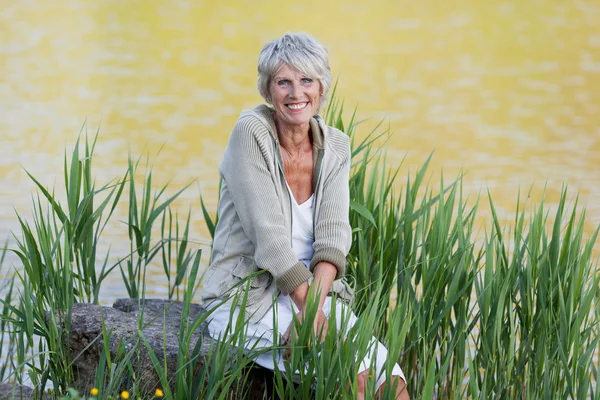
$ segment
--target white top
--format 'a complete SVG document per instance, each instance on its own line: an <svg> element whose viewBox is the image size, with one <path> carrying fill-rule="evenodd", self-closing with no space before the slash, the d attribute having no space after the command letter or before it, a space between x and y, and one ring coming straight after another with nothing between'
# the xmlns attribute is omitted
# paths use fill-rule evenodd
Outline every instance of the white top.
<svg viewBox="0 0 600 400"><path fill-rule="evenodd" d="M292 209L292 246L299 260L303 262L308 267L312 259L314 253L313 244L314 240L313 221L314 194L302 204L298 204L290 188L286 185L290 194Z"/></svg>
<svg viewBox="0 0 600 400"><path fill-rule="evenodd" d="M277 306L272 308L256 323L247 323L245 351L250 352L279 345L280 341L274 337L276 331L281 336L292 323L294 314L298 313L298 309L288 296L280 294L277 300ZM288 185L292 207L292 246L299 260L309 267L314 252L313 245L314 240L313 221L314 193L308 200L301 204L297 203ZM388 351L374 336L367 353L361 363L358 373L374 367L374 374L377 378L376 387L380 387L386 379L385 367ZM229 321L236 321L240 310L238 306L232 313L226 303L214 311L209 326L209 332L213 338L218 338L230 331L228 327ZM332 308L336 307L336 325L338 330L351 328L357 321L357 317L346 309L343 303L339 302L332 304L329 296L323 306L323 311L328 319ZM254 360L257 364L272 370L276 368L283 372L286 368L282 350L276 351L275 357L271 351L259 354ZM403 372L398 365L393 364L392 375L399 376L406 382ZM348 324L342 324L342 315L349 316ZM274 320L278 325L275 332L273 324Z"/></svg>

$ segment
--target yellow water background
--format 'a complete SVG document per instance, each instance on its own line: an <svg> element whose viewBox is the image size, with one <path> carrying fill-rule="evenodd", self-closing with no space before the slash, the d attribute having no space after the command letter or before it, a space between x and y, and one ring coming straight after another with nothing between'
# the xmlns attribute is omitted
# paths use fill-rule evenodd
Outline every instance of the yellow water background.
<svg viewBox="0 0 600 400"><path fill-rule="evenodd" d="M387 145L389 165L403 165L400 175L404 177L421 165L432 151L431 183L437 185L442 169L447 182L464 170L464 189L473 203L476 196L490 191L502 219L513 219L519 190L525 207L538 203L545 186L547 203L555 205L564 184L568 183L569 193L587 207L586 233L590 235L600 222L600 1L466 0L451 1L273 1L76 1L2 0L0 14L0 241L19 231L15 210L28 217L34 187L23 170L27 169L46 186L62 188L62 165L65 148L69 153L85 120L90 134L100 127L94 166L98 186L125 172L128 155L148 155L158 187L170 180L169 194L195 180L176 206L182 213L193 208L191 237L207 250L209 241L200 210L199 193L205 194L210 209L215 211L219 162L231 128L240 112L262 102L256 90L256 58L262 45L288 31L308 31L328 47L333 75L339 80L338 93L349 111L356 106L358 119L369 119L359 130L363 136L380 120L394 133ZM114 256L127 253L125 224L115 220L105 234L104 249L111 245ZM103 287L104 302L126 294L117 270ZM150 294L164 295L166 291L161 267L150 270ZM126 209L120 208L116 220L126 220ZM482 206L482 217L490 213Z"/></svg>

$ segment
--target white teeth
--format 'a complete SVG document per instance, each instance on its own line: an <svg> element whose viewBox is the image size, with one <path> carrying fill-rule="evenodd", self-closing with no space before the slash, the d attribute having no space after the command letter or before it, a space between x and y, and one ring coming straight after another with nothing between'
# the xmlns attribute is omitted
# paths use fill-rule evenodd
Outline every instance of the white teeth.
<svg viewBox="0 0 600 400"><path fill-rule="evenodd" d="M287 105L287 107L294 110L298 110L303 108L306 107L307 103L303 103L301 104L291 104Z"/></svg>

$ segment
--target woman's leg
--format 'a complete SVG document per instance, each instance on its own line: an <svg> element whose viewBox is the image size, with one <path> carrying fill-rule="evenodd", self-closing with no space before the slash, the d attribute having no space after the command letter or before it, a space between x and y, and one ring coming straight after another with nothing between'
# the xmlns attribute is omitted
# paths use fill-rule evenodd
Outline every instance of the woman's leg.
<svg viewBox="0 0 600 400"><path fill-rule="evenodd" d="M410 400L410 398L407 389L406 391L405 383L402 377L398 376L392 376L390 384L392 385L392 391L395 387L395 395L394 400ZM388 383L386 380L382 385L378 388L376 393L377 399L383 399L383 395L385 392L385 388ZM367 374L368 370L361 373L362 374ZM365 379L369 375L365 375ZM359 375L359 381L360 379L360 373Z"/></svg>
<svg viewBox="0 0 600 400"><path fill-rule="evenodd" d="M277 331L278 335L283 334L291 322L293 312L290 305L291 300L280 297L277 302L276 306L270 308L264 316L258 321L254 323L244 322L247 328L243 334L245 337L245 348L246 352L252 352L267 348L271 348L279 343L277 338L274 337L275 330L273 325L274 321L278 324ZM208 330L211 336L216 339L223 336L228 331L231 336L232 330L237 329L236 322L241 311L239 306L232 310L229 305L224 304L213 312L208 326ZM282 352L276 349L275 360L272 352L263 352L254 358L255 363L265 368L272 370L276 368L282 371L286 370ZM273 318L276 309L277 311L277 318ZM229 325L229 331L226 329Z"/></svg>
<svg viewBox="0 0 600 400"><path fill-rule="evenodd" d="M365 359L361 361L362 366L362 370L357 377L357 398L361 400L365 398L365 392L368 380L377 377L376 388L377 386L377 398L382 399L386 384L390 384L396 393L395 400L409 400L410 398L405 387L405 379L402 371L398 364L394 364L390 383L386 383L384 370L388 352L383 344L373 337L373 347ZM343 303L337 301L336 306L336 323L338 330L342 330L341 316L348 312ZM349 324L345 327L349 330L357 321L357 317L351 312L345 316L349 318ZM331 310L331 298L328 298L324 307L325 314L329 317ZM375 358L374 362L370 359Z"/></svg>
<svg viewBox="0 0 600 400"><path fill-rule="evenodd" d="M395 395L394 400L410 400L409 394L405 388L405 383L401 376L392 376L391 382L393 391L395 388ZM363 400L366 398L365 393L366 388L369 377L370 370L366 370L358 374L357 381L357 400ZM386 380L376 391L376 399L382 399L385 392L385 388L388 383Z"/></svg>

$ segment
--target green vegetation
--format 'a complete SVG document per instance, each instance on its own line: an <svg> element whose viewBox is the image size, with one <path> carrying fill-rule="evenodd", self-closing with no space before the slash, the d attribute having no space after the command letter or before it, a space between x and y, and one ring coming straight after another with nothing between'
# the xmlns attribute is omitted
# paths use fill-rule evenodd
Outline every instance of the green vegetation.
<svg viewBox="0 0 600 400"><path fill-rule="evenodd" d="M348 279L356 291L352 307L360 322L340 336L330 323L324 342L315 339L309 324L298 325L289 345L290 353L285 371L275 371L269 395L284 398L354 398L358 362L368 352L373 334L390 349L386 370L388 378L395 360L401 365L408 379L407 387L413 398L547 398L600 399L596 384L600 373L596 364L600 334L600 284L592 251L599 230L586 240L583 233L585 213L568 197L566 187L554 214L543 201L532 211L516 210L514 224L502 227L490 196L486 201L493 212L489 226L475 227L478 203L470 207L463 196L461 177L436 189L425 183L429 159L400 186L400 169L390 169L380 143L388 133L379 127L358 142L354 117L344 125L342 104L333 100L327 112L327 121L352 136L353 166L350 182L351 198L350 218L355 237L348 259ZM140 161L131 161L123 176L97 188L92 177L93 142L90 146L87 140L83 145L77 142L70 158L65 155L66 206L32 176L41 193L34 198L32 222L19 218L21 229L14 249L0 251L0 264L8 277L1 289L1 380L33 384L38 399L45 392L53 398L81 398L73 389L72 359L79 357L66 348L74 302L98 303L102 281L118 266L130 298L144 299L147 266L152 262L162 263L170 297L183 300L177 367L172 381L168 380L165 360L153 352L143 332L143 317L139 317L137 337L119 347L116 357L109 352L109 331L103 330L104 351L97 366L95 390L85 398L116 399L124 392L133 399L147 396L136 382L133 361L142 350L148 350L159 379L155 396L176 399L243 398L252 361L260 352L245 355L240 347L246 336L243 314L231 318L228 335L214 342L204 363L198 363L200 343L192 343L192 333L210 317L210 311L188 322L190 304L200 281L200 250L192 247L189 236L190 212L182 224L170 206L185 188L168 197L168 186L153 190L151 169L144 177L140 196L136 182ZM99 238L122 198L128 198L128 232L131 253L111 265L109 254L101 259L97 254ZM4 263L6 251L11 251L19 257L24 267L11 274ZM208 230L212 236L217 218L200 202ZM374 397L376 376L366 390ZM235 296L233 301L244 306L245 296ZM309 306L308 318L314 318L316 306ZM347 322L347 313L336 316ZM392 398L390 387L383 397Z"/></svg>

